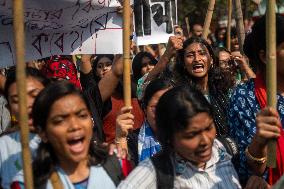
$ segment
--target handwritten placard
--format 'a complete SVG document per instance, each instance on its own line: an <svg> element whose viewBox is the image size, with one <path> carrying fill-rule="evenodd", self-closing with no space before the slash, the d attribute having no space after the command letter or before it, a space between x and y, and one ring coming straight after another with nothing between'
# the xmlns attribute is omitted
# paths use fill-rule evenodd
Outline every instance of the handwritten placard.
<svg viewBox="0 0 284 189"><path fill-rule="evenodd" d="M33 60L60 54L111 54L122 53L122 20L121 15L118 15L116 10L120 3L115 0L29 0L25 0L25 10L24 14L25 18L26 57L26 61ZM13 33L12 0L0 0L0 67L5 67L15 65L15 51Z"/></svg>
<svg viewBox="0 0 284 189"><path fill-rule="evenodd" d="M174 31L174 26L177 22L177 8L176 0L134 0L134 15L135 29L136 39L137 45L142 45L153 44L164 43L168 41L169 36L173 35Z"/></svg>

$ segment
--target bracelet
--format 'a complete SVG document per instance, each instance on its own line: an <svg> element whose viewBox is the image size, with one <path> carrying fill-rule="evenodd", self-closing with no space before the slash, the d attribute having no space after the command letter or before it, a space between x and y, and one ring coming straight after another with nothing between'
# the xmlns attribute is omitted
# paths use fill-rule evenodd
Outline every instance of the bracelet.
<svg viewBox="0 0 284 189"><path fill-rule="evenodd" d="M257 163L258 164L263 164L267 161L267 157L257 158L252 156L248 150L248 146L245 150L245 154L248 159L252 161Z"/></svg>
<svg viewBox="0 0 284 189"><path fill-rule="evenodd" d="M114 139L115 144L127 143L127 138L115 138L115 141Z"/></svg>

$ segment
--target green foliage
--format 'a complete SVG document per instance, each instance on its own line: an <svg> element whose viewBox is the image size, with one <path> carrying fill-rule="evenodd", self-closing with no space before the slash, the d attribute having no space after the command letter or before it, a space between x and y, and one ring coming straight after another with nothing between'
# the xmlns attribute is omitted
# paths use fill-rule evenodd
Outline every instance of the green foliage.
<svg viewBox="0 0 284 189"><path fill-rule="evenodd" d="M209 1L207 0L178 0L178 13L179 23L182 25L184 25L184 20L186 16L189 17L189 20L192 24L192 22L199 22L203 23L205 18ZM226 14L227 6L227 0L216 0L215 6L215 10L213 16L213 20L215 20L218 15L222 14Z"/></svg>

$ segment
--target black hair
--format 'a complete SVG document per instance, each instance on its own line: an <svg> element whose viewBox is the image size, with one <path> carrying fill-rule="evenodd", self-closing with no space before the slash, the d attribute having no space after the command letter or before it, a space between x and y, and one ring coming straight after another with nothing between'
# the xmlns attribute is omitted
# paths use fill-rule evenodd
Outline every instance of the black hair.
<svg viewBox="0 0 284 189"><path fill-rule="evenodd" d="M97 65L100 59L101 59L105 57L111 60L112 63L114 59L114 55L112 54L99 54L101 55L97 55L95 59L92 61L92 65L93 71L95 78L96 81L99 81L101 78L100 79L98 75L97 77L96 71Z"/></svg>
<svg viewBox="0 0 284 189"><path fill-rule="evenodd" d="M214 49L215 55L217 58L218 60L219 58L219 53L222 51L224 51L230 54L232 53L226 48L224 47L217 47L215 48Z"/></svg>
<svg viewBox="0 0 284 189"><path fill-rule="evenodd" d="M172 81L168 79L159 78L150 82L147 86L145 90L145 92L142 101L142 108L145 110L149 102L155 93L161 90L167 89L173 86L172 83Z"/></svg>
<svg viewBox="0 0 284 189"><path fill-rule="evenodd" d="M261 50L267 51L266 50L266 17L265 15L260 18L260 19L256 21L252 28L252 32L246 36L244 44L244 51L246 55L249 59L251 63L256 64L252 66L258 66L256 67L260 70L258 71L264 72L265 70L265 63L261 61L260 57L259 59L259 54ZM276 14L276 46L277 46L283 42L284 42L284 34L283 36L284 28L284 16L280 14Z"/></svg>
<svg viewBox="0 0 284 189"><path fill-rule="evenodd" d="M26 76L27 78L31 77L35 79L41 83L45 86L47 86L50 82L50 80L48 79L37 69L29 67L26 67L25 72L26 70ZM4 91L4 95L7 100L8 100L9 93L9 89L12 84L16 82L16 69L9 69L7 73L6 82L5 81ZM9 101L8 102L9 104Z"/></svg>
<svg viewBox="0 0 284 189"><path fill-rule="evenodd" d="M40 131L44 131L46 129L46 125L47 119L49 115L53 104L58 100L68 95L76 95L80 97L85 103L90 112L90 108L88 105L87 100L82 94L80 90L72 84L67 81L58 81L51 84L41 91L37 97L33 105L32 111L32 115L35 127ZM55 167L58 163L58 160L51 144L47 142L46 143L42 141L39 145L39 147L37 150L37 155L33 163L34 180L35 188L45 188L48 179L53 171L55 171ZM89 152L90 158L89 163L93 165L100 163L105 159L107 154L104 149L97 146L92 142L90 143Z"/></svg>
<svg viewBox="0 0 284 189"><path fill-rule="evenodd" d="M201 92L194 87L187 85L185 86L179 86L171 89L166 92L160 99L156 107L156 114L157 136L159 141L162 146L163 150L170 153L173 152L172 145L173 139L176 132L182 131L187 128L190 119L200 113L204 112L209 114L209 116L213 118L213 113L210 105L206 99Z"/></svg>
<svg viewBox="0 0 284 189"><path fill-rule="evenodd" d="M134 58L132 62L132 66L133 76L134 81L137 85L138 80L142 77L141 71L143 66L142 63L142 61L144 57L148 57L151 61L151 64L155 65L157 62L157 61L150 53L146 52L139 52Z"/></svg>
<svg viewBox="0 0 284 189"><path fill-rule="evenodd" d="M216 64L217 62L217 60L213 50L209 43L203 38L199 37L192 37L184 41L183 45L183 49L179 50L177 54L177 63L175 64L175 68L179 73L183 73L187 75L189 74L184 70L185 62L184 64L184 59L185 49L190 45L194 43L198 43L201 44L206 47L210 55L213 60L213 64Z"/></svg>
<svg viewBox="0 0 284 189"><path fill-rule="evenodd" d="M215 37L218 43L219 42L220 42L219 36L219 32L222 32L220 31L225 30L224 35L223 33L224 37L223 35L224 38L221 40L225 43L226 36L227 30L226 28L222 27L218 27L215 31Z"/></svg>
<svg viewBox="0 0 284 189"><path fill-rule="evenodd" d="M232 38L237 38L238 36L237 35L237 31L236 27L231 27L231 31L230 36ZM227 44L227 34L228 30L226 28L226 31L224 35L224 44Z"/></svg>
<svg viewBox="0 0 284 189"><path fill-rule="evenodd" d="M193 31L193 27L196 25L201 25L199 26L203 27L203 21L202 23L201 19L195 19L193 22L193 18L191 23L190 21L190 27L191 33Z"/></svg>

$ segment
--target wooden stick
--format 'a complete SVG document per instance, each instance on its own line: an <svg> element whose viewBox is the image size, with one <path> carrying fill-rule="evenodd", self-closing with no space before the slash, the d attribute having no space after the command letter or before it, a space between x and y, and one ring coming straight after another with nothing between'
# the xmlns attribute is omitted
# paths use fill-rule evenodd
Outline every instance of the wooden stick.
<svg viewBox="0 0 284 189"><path fill-rule="evenodd" d="M226 46L229 51L231 51L231 28L232 12L232 0L229 0L227 1L228 5L227 3L228 7L228 15L227 30L227 35L226 37L227 39L226 44L227 42Z"/></svg>
<svg viewBox="0 0 284 189"><path fill-rule="evenodd" d="M21 138L22 150L23 169L24 173L25 188L29 189L33 189L33 178L31 164L31 155L29 145L29 128L28 124L27 103L26 80L26 76L25 67L26 69L25 60L25 50L24 19L24 13L23 0L13 0L13 16L14 38L15 42L16 60L16 77L17 83L16 81L17 86L19 101L19 121Z"/></svg>
<svg viewBox="0 0 284 189"><path fill-rule="evenodd" d="M72 55L72 61L75 65L77 68L77 62L76 55Z"/></svg>
<svg viewBox="0 0 284 189"><path fill-rule="evenodd" d="M189 18L187 17L185 17L186 26L188 34L188 38L190 38L190 31Z"/></svg>
<svg viewBox="0 0 284 189"><path fill-rule="evenodd" d="M237 27L238 41L241 54L244 54L243 50L243 46L245 37L245 33L243 19L242 8L240 0L234 0L235 4L235 9L236 17Z"/></svg>
<svg viewBox="0 0 284 189"><path fill-rule="evenodd" d="M277 108L276 107L277 102L276 93L277 88L276 85L277 81L276 74L277 76L276 69L276 34L275 36L276 28L276 23L275 4L275 0L269 0L266 4L267 8L266 21L266 45L267 43L266 58L267 63L266 68L266 75L267 97L267 102L269 107ZM270 140L268 144L268 148L267 155L268 153L267 166L275 169L276 165L276 145L277 141L275 140Z"/></svg>
<svg viewBox="0 0 284 189"><path fill-rule="evenodd" d="M214 10L215 0L210 0L208 7L206 16L204 24L203 29L202 37L205 39L207 39L207 37L209 33L210 25L212 18L213 12Z"/></svg>
<svg viewBox="0 0 284 189"><path fill-rule="evenodd" d="M130 68L131 59L130 54L130 21L131 17L130 10L130 0L124 0L123 3L123 76L124 100L125 106L131 106L131 87ZM127 149L127 143L126 138L120 138L118 142L120 146L124 149Z"/></svg>

